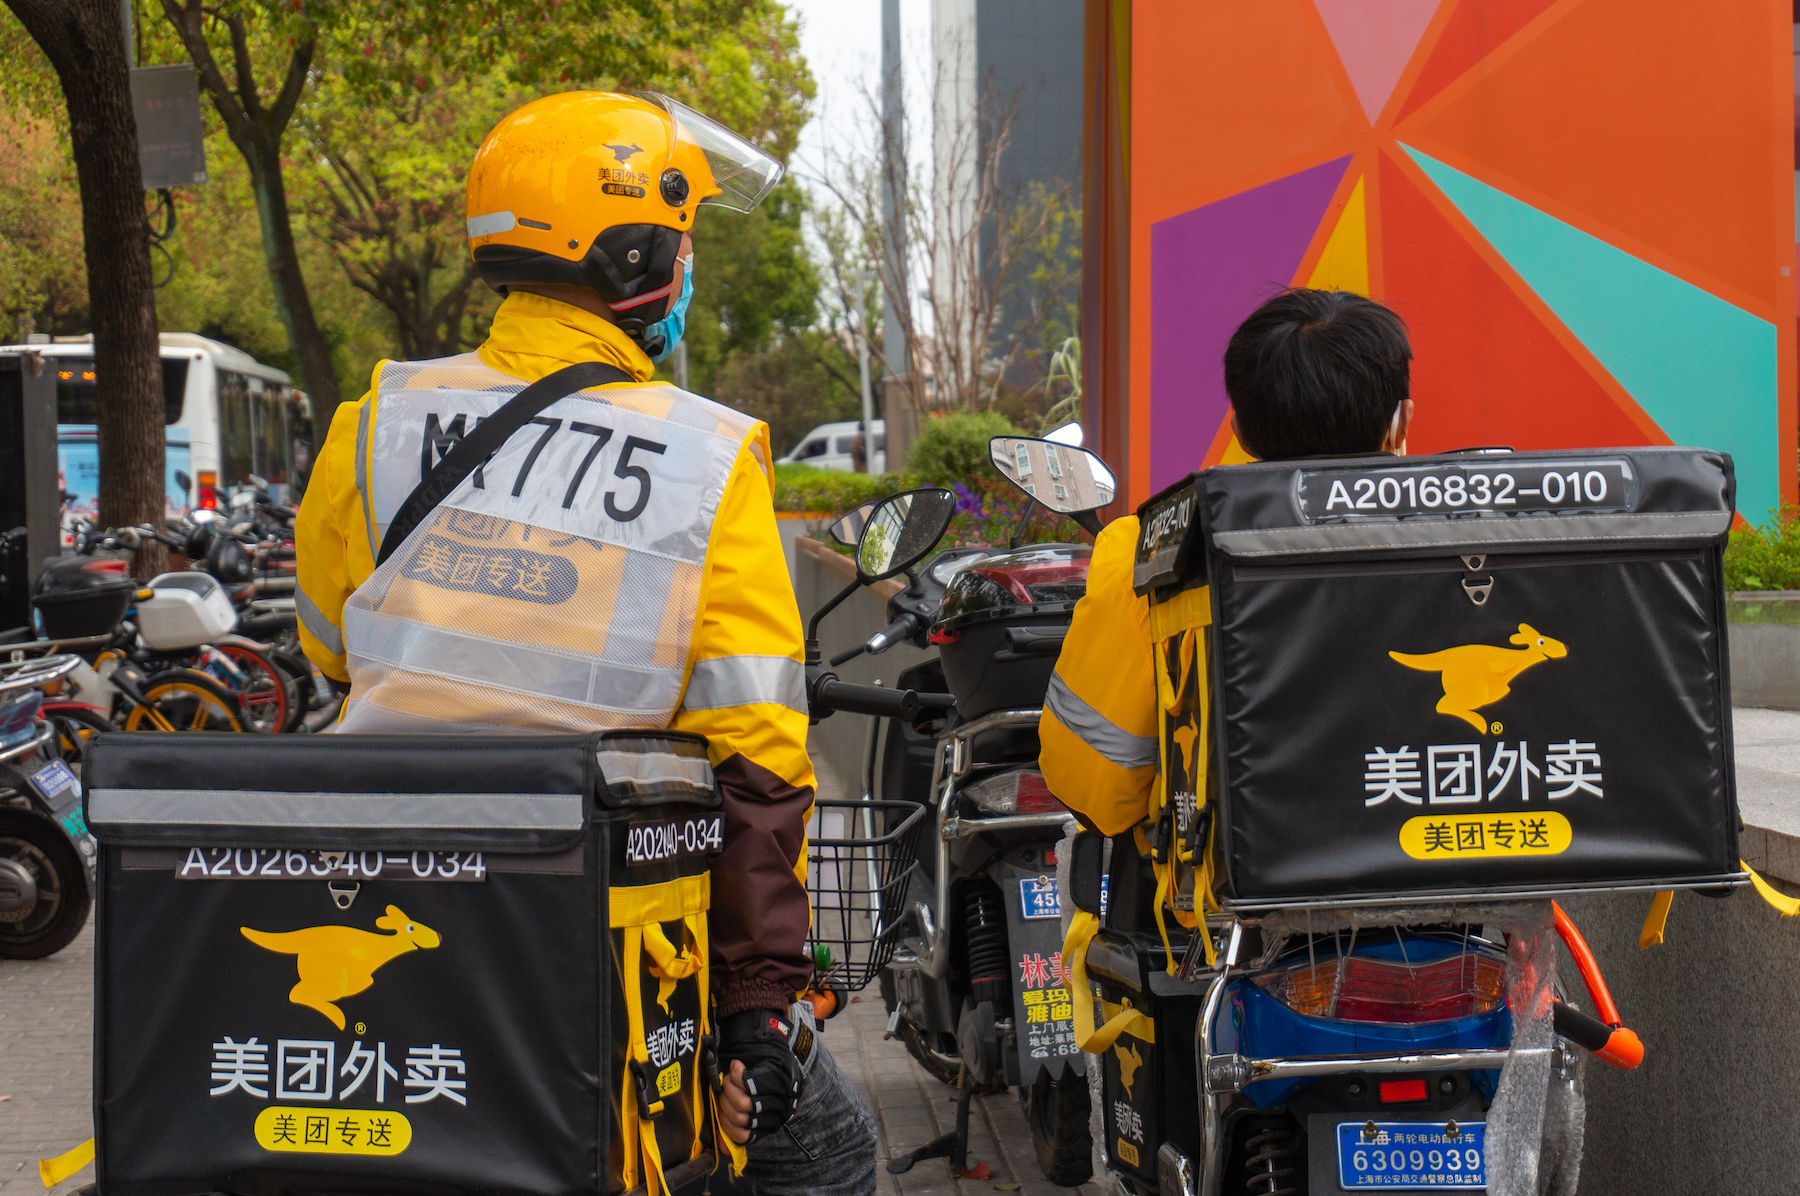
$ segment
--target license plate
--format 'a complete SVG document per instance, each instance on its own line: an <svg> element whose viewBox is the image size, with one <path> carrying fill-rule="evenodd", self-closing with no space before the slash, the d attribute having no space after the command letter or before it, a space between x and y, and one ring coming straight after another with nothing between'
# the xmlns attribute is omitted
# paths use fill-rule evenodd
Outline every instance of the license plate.
<svg viewBox="0 0 1800 1196"><path fill-rule="evenodd" d="M1060 900L1057 880L1053 877L1041 876L1036 878L1025 878L1020 881L1020 896L1023 919L1060 918Z"/></svg>
<svg viewBox="0 0 1800 1196"><path fill-rule="evenodd" d="M1339 1184L1344 1190L1369 1190L1433 1188L1485 1189L1485 1123L1456 1123L1455 1137L1450 1136L1447 1122L1342 1122L1336 1126Z"/></svg>
<svg viewBox="0 0 1800 1196"><path fill-rule="evenodd" d="M71 793L78 798L80 793L75 776L61 760L55 760L29 776L32 786L54 807L63 796Z"/></svg>

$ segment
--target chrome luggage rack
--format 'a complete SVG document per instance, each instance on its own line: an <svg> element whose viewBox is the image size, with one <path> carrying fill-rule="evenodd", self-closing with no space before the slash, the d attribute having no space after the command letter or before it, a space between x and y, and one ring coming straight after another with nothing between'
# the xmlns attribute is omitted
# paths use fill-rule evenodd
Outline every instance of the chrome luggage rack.
<svg viewBox="0 0 1800 1196"><path fill-rule="evenodd" d="M1074 819L1068 812L982 817L965 817L956 813L956 794L974 769L973 740L995 730L1037 728L1042 712L1041 707L1000 709L952 729L935 745L930 793L934 795L936 822L931 846L935 860L935 906L940 912L949 908L949 843L981 834L1063 828ZM932 908L916 900L912 907L922 932L922 949L917 951L924 973L940 980L948 973L950 958L947 928L937 924Z"/></svg>

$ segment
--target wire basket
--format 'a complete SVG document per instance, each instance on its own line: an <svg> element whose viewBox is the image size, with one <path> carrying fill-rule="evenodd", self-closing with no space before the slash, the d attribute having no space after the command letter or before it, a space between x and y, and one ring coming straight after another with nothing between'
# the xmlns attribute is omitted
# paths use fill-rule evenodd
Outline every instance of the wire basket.
<svg viewBox="0 0 1800 1196"><path fill-rule="evenodd" d="M809 828L807 889L814 915L808 947L821 973L834 985L856 992L868 985L888 963L898 942L908 880L917 866L917 848L925 811L923 804L907 801L843 801L817 800Z"/></svg>

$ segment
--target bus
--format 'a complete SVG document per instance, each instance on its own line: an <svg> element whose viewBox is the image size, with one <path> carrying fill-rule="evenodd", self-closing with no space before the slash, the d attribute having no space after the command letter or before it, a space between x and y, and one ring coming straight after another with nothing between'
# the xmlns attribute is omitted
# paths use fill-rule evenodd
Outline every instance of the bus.
<svg viewBox="0 0 1800 1196"><path fill-rule="evenodd" d="M312 415L309 397L293 388L286 372L262 364L238 349L194 334L164 333L160 342L166 434L165 486L167 515L172 518L194 510L228 508L232 494L250 485L252 474L264 480L274 501L299 503L312 460ZM96 430L96 370L91 335L8 348L39 353L57 377L58 460L63 492L63 536L67 548L78 520L97 516L100 468Z"/></svg>

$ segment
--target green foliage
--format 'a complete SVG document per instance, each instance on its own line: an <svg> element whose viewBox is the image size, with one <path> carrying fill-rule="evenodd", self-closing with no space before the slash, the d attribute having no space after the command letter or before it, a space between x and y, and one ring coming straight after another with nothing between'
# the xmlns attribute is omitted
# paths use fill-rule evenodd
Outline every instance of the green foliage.
<svg viewBox="0 0 1800 1196"><path fill-rule="evenodd" d="M1770 511L1770 520L1757 530L1732 531L1724 557L1725 586L1728 591L1767 591L1800 590L1800 508L1789 507L1779 511Z"/></svg>
<svg viewBox="0 0 1800 1196"><path fill-rule="evenodd" d="M6 125L0 133L0 322L0 341L9 341L30 331L54 334L82 333L88 330L88 295L81 229L81 212L74 168L66 139L59 136L51 121L26 116L22 104L0 105L0 118Z"/></svg>
<svg viewBox="0 0 1800 1196"><path fill-rule="evenodd" d="M766 353L778 333L792 333L811 327L817 319L818 273L805 248L800 225L806 204L804 193L790 176L781 182L759 208L744 214L714 207L704 208L694 228L695 290L688 317L689 388L700 394L714 394L722 367L734 356Z"/></svg>
<svg viewBox="0 0 1800 1196"><path fill-rule="evenodd" d="M991 464L989 441L992 437L1024 434L1009 419L996 411L954 413L929 419L911 445L908 466L923 482L947 486L979 479L999 484L1004 481Z"/></svg>
<svg viewBox="0 0 1800 1196"><path fill-rule="evenodd" d="M774 456L784 456L806 433L821 423L860 419L860 393L855 384L857 367L841 344L815 331L785 334L764 352L733 354L717 374L709 391L692 382L696 390L769 424Z"/></svg>
<svg viewBox="0 0 1800 1196"><path fill-rule="evenodd" d="M921 484L918 480L902 474L867 475L845 470L827 470L801 464L777 464L775 468L775 510L785 512L806 512L835 518L867 501L884 498Z"/></svg>

